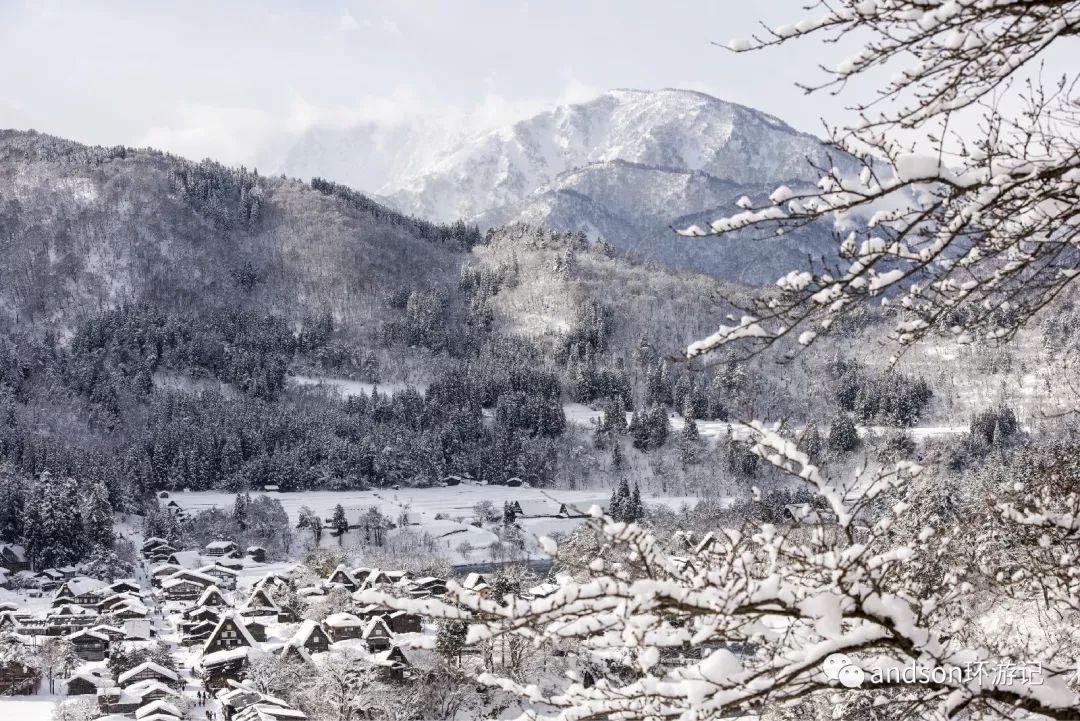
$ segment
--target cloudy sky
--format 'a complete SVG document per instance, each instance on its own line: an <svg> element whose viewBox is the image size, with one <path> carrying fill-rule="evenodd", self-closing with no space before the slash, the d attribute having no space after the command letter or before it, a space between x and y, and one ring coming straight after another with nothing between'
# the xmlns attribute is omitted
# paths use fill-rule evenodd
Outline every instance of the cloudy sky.
<svg viewBox="0 0 1080 721"><path fill-rule="evenodd" d="M611 87L690 87L771 112L802 130L817 131L819 116L834 117L842 105L828 96L807 100L792 83L816 77L809 47L738 56L712 44L751 34L761 19L774 25L800 17L801 0L771 0L767 3L610 0L484 0L365 2L117 2L103 3L0 0L0 66L9 70L0 86L0 127L33 128L86 142L157 146L188 156L254 164L265 157L266 148L283 145L313 125L339 127L363 121L392 124L418 115L443 116L475 128L513 120L557 102L583 100Z"/></svg>

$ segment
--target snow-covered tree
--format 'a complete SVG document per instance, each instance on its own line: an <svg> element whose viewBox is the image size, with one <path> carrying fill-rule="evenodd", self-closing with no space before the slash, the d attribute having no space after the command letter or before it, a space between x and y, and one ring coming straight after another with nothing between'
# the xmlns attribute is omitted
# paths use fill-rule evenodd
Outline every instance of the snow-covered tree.
<svg viewBox="0 0 1080 721"><path fill-rule="evenodd" d="M112 509L105 483L98 482L92 486L87 496L83 523L89 548L98 548L111 549L114 541Z"/></svg>
<svg viewBox="0 0 1080 721"><path fill-rule="evenodd" d="M1043 77L1043 63L1062 44L1080 35L1080 6L1074 1L838 0L813 4L814 13L794 23L770 29L754 39L731 41L729 48L740 53L819 38L857 48L847 59L822 62L824 81L804 86L807 92L870 88L866 98L854 101L852 117L829 132L837 152L831 165L820 167L820 183L811 191L777 188L763 208L742 197L738 214L682 231L691 236L744 232L774 239L787 230L821 220L835 228L841 265L795 268L778 282L780 293L768 292L746 308L742 319L687 347L685 355L691 358L740 340L748 353L786 337L804 346L832 328L834 319L874 298L885 298L900 310L892 334L902 347L935 332L952 332L960 342L1004 340L1080 275L1075 250L1080 237L1080 146L1075 63L1066 62L1064 75Z"/></svg>

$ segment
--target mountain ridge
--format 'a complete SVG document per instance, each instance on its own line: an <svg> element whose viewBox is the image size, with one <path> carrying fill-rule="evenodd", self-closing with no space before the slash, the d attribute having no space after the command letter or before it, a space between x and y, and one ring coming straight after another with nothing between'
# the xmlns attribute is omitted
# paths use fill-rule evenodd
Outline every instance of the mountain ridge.
<svg viewBox="0 0 1080 721"><path fill-rule="evenodd" d="M816 137L796 130L777 117L696 91L617 89L584 103L562 105L478 136L442 156L419 173L392 181L379 190L395 208L436 220L458 215L487 227L520 221L602 236L621 250L640 253L679 269L693 270L758 284L774 281L808 256L831 257L833 245L830 229L820 226L800 230L741 260L738 255L750 247L748 237L687 243L670 230L676 219L716 212L709 221L734 209L735 200L744 194L763 204L776 186L811 187L818 177L810 162L847 164L848 159L838 158Z"/></svg>

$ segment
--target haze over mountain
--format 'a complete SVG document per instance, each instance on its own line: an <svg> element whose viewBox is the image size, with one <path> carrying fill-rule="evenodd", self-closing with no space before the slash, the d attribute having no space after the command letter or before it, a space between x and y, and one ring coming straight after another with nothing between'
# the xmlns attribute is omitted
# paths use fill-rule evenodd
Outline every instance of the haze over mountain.
<svg viewBox="0 0 1080 721"><path fill-rule="evenodd" d="M771 282L810 255L817 256L831 252L831 238L826 228L811 228L765 243L742 238L688 239L675 236L670 227L704 223L733 211L735 201L744 194L761 203L781 183L796 188L814 183L818 177L810 163L828 163L828 151L818 138L799 132L773 116L693 91L668 89L656 91L614 90L585 103L563 105L470 139L426 161L424 134L399 129L395 134L409 137L389 154L373 133L346 134L332 153L325 133L308 135L286 159L285 171L299 175L314 174L313 162L354 179L371 180L383 169L386 182L373 190L402 212L435 220L465 219L489 227L520 220L559 229L579 229L612 242L617 248L659 260L675 268L696 270L751 283ZM314 156L307 148L323 146Z"/></svg>

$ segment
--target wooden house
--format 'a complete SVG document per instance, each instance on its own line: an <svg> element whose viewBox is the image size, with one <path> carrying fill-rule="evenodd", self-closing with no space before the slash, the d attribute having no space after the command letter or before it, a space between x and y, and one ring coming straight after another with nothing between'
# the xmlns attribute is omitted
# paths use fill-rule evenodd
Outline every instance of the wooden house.
<svg viewBox="0 0 1080 721"><path fill-rule="evenodd" d="M111 643L109 636L86 629L70 634L68 640L72 647L73 653L79 658L85 661L101 661L108 657Z"/></svg>
<svg viewBox="0 0 1080 721"><path fill-rule="evenodd" d="M41 676L40 671L32 666L16 661L0 662L0 696L27 695L36 695Z"/></svg>
<svg viewBox="0 0 1080 721"><path fill-rule="evenodd" d="M163 581L177 572L184 569L180 565L167 563L152 568L150 572L151 585L156 588L160 587Z"/></svg>
<svg viewBox="0 0 1080 721"><path fill-rule="evenodd" d="M92 695L97 694L98 690L102 688L106 688L113 685L110 679L93 672L81 672L70 675L65 683L67 695Z"/></svg>
<svg viewBox="0 0 1080 721"><path fill-rule="evenodd" d="M122 689L140 682L152 680L165 684L174 684L179 682L180 678L177 673L165 667L151 661L147 661L140 664L119 675L116 681Z"/></svg>
<svg viewBox="0 0 1080 721"><path fill-rule="evenodd" d="M365 642L370 652L379 652L384 651L390 648L392 644L392 633L382 617L377 617L367 621L362 631L360 636Z"/></svg>
<svg viewBox="0 0 1080 721"><path fill-rule="evenodd" d="M56 597L71 597L76 604L87 607L96 606L102 599L108 586L107 582L87 577L78 577L65 580L57 589L54 595Z"/></svg>
<svg viewBox="0 0 1080 721"><path fill-rule="evenodd" d="M247 646L240 646L204 655L199 665L204 685L209 691L228 687L230 682L237 682L241 680L247 667L251 648Z"/></svg>
<svg viewBox="0 0 1080 721"><path fill-rule="evenodd" d="M30 562L24 546L17 544L4 543L6 544L0 544L0 566L13 574L22 571L30 570Z"/></svg>
<svg viewBox="0 0 1080 721"><path fill-rule="evenodd" d="M305 620L301 623L299 628L288 643L301 646L311 653L324 652L328 650L331 640L329 636L321 624L312 620Z"/></svg>
<svg viewBox="0 0 1080 721"><path fill-rule="evenodd" d="M328 578L328 583L342 586L346 588L350 591L355 591L360 587L357 581L352 575L343 565L338 565Z"/></svg>
<svg viewBox="0 0 1080 721"><path fill-rule="evenodd" d="M207 544L203 551L206 556L217 557L231 555L239 551L237 546L233 541L219 540Z"/></svg>
<svg viewBox="0 0 1080 721"><path fill-rule="evenodd" d="M265 548L258 546L251 546L246 549L245 555L255 563L265 563L267 552Z"/></svg>
<svg viewBox="0 0 1080 721"><path fill-rule="evenodd" d="M203 590L196 603L196 607L213 608L224 608L230 606L220 589L216 586L209 586Z"/></svg>
<svg viewBox="0 0 1080 721"><path fill-rule="evenodd" d="M388 679L398 681L402 680L409 676L412 666L399 646L392 646L391 647L374 655L373 660L374 664L383 668L385 674Z"/></svg>
<svg viewBox="0 0 1080 721"><path fill-rule="evenodd" d="M407 633L418 633L422 631L422 620L420 616L403 610L398 610L385 615L384 618L388 627L394 634Z"/></svg>
<svg viewBox="0 0 1080 721"><path fill-rule="evenodd" d="M246 626L239 617L230 612L226 612L221 617L217 625L204 644L203 651L204 655L234 649L238 647L255 647L255 642Z"/></svg>
<svg viewBox="0 0 1080 721"><path fill-rule="evenodd" d="M199 568L198 572L205 574L216 579L216 584L230 590L235 589L239 572L218 564L213 564Z"/></svg>
<svg viewBox="0 0 1080 721"><path fill-rule="evenodd" d="M327 616L324 620L324 623L328 630L331 637L334 642L351 639L359 638L364 628L364 622L354 615L349 613L338 613Z"/></svg>

